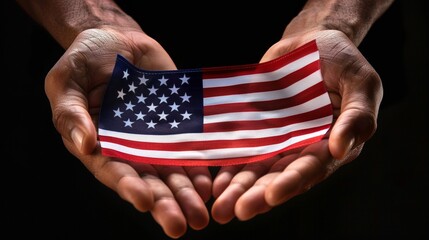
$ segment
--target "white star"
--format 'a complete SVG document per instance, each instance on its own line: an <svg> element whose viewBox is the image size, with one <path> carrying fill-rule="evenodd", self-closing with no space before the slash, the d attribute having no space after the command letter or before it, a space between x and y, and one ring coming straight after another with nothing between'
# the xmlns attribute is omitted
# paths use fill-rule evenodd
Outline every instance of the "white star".
<svg viewBox="0 0 429 240"><path fill-rule="evenodd" d="M147 116L140 111L138 114L134 114L138 117L137 118L136 120L140 120L139 119L143 120L144 116Z"/></svg>
<svg viewBox="0 0 429 240"><path fill-rule="evenodd" d="M170 97L166 97L164 94L160 97L157 97L160 99L160 103L164 102L167 103L167 99Z"/></svg>
<svg viewBox="0 0 429 240"><path fill-rule="evenodd" d="M126 105L126 110L133 110L133 107L136 106L132 104L130 100L129 103L124 104Z"/></svg>
<svg viewBox="0 0 429 240"><path fill-rule="evenodd" d="M126 95L123 91L123 89L119 90L121 91L117 91L118 95L117 98L121 98L123 100L125 95Z"/></svg>
<svg viewBox="0 0 429 240"><path fill-rule="evenodd" d="M134 92L135 94L135 89L138 87L134 86L134 83L132 83L128 85L129 87L129 92Z"/></svg>
<svg viewBox="0 0 429 240"><path fill-rule="evenodd" d="M178 92L179 88L177 88L174 84L172 88L168 88L171 90L171 94L178 94Z"/></svg>
<svg viewBox="0 0 429 240"><path fill-rule="evenodd" d="M128 70L127 68L124 72L123 70L123 77L121 78L126 79L127 79L128 75L129 76Z"/></svg>
<svg viewBox="0 0 429 240"><path fill-rule="evenodd" d="M165 118L169 115L167 114L165 114L164 111L160 114L157 115L161 118L158 120L163 120L161 119L167 120L167 118Z"/></svg>
<svg viewBox="0 0 429 240"><path fill-rule="evenodd" d="M182 86L184 83L189 84L188 81L190 78L188 77L184 74L183 77L179 78L182 82Z"/></svg>
<svg viewBox="0 0 429 240"><path fill-rule="evenodd" d="M159 90L153 86L148 90L150 91L149 95L154 94L156 95L156 91Z"/></svg>
<svg viewBox="0 0 429 240"><path fill-rule="evenodd" d="M132 124L135 122L130 121L130 119L127 120L122 122L126 123L125 124L125 127L129 126L127 127L132 127Z"/></svg>
<svg viewBox="0 0 429 240"><path fill-rule="evenodd" d="M186 92L183 96L179 96L182 98L182 103L185 102L191 102L189 100L191 96L188 96Z"/></svg>
<svg viewBox="0 0 429 240"><path fill-rule="evenodd" d="M152 120L148 123L146 123L148 126L148 128L154 128L155 130L155 125L158 123L154 123Z"/></svg>
<svg viewBox="0 0 429 240"><path fill-rule="evenodd" d="M190 116L193 114L187 112L186 110L185 113L181 114L183 116L183 120L188 119L190 120Z"/></svg>
<svg viewBox="0 0 429 240"><path fill-rule="evenodd" d="M141 95L136 97L138 98L138 103L142 102L145 103L145 99L148 98L143 96L145 95L141 94Z"/></svg>
<svg viewBox="0 0 429 240"><path fill-rule="evenodd" d="M115 114L114 117L118 117L121 118L121 114L124 112L121 112L119 106L117 110L113 110Z"/></svg>
<svg viewBox="0 0 429 240"><path fill-rule="evenodd" d="M160 82L160 86L164 85L168 85L167 84L166 82L169 80L163 76L161 77L163 78L158 79Z"/></svg>
<svg viewBox="0 0 429 240"><path fill-rule="evenodd" d="M148 112L152 111L156 112L156 110L154 110L158 107L156 106L152 103L150 106L146 106L149 108Z"/></svg>
<svg viewBox="0 0 429 240"><path fill-rule="evenodd" d="M171 128L178 128L178 126L180 122L176 122L175 119L173 122L169 123L171 126Z"/></svg>
<svg viewBox="0 0 429 240"><path fill-rule="evenodd" d="M178 107L181 106L176 104L177 103L173 103L173 105L168 105L171 107L171 111L178 111Z"/></svg>
<svg viewBox="0 0 429 240"><path fill-rule="evenodd" d="M139 85L143 84L146 85L146 82L150 80L146 78L145 77L143 73L143 76L138 78L140 81Z"/></svg>

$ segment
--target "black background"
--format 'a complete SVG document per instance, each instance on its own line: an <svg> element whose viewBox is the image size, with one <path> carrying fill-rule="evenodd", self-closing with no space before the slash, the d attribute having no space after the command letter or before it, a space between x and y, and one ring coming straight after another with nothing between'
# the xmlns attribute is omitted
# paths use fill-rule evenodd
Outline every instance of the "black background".
<svg viewBox="0 0 429 240"><path fill-rule="evenodd" d="M367 144L359 158L339 170L331 177L311 190L264 214L244 222L235 220L223 226L212 221L206 229L198 231L190 229L182 239L229 239L234 236L243 239L382 239L429 238L428 205L429 174L428 133L428 70L427 1L396 1L383 17L377 21L360 46L362 52L379 73L383 81L385 93L379 116L379 127L375 135ZM2 1L2 85L1 89L2 151L1 177L2 225L0 234L12 239L146 239L168 239L149 213L140 213L96 180L79 161L67 152L52 124L50 109L43 87L45 75L61 55L63 51L48 34L35 23L12 1ZM257 62L265 50L280 37L284 26L300 9L300 3L290 3L290 7L278 7L275 3L233 7L206 3L202 6L194 5L184 10L174 7L141 5L136 1L118 1L127 12L141 22L142 28L164 46L180 68L189 68L252 63ZM238 11L247 11L246 17ZM169 15L173 11L180 12Z"/></svg>

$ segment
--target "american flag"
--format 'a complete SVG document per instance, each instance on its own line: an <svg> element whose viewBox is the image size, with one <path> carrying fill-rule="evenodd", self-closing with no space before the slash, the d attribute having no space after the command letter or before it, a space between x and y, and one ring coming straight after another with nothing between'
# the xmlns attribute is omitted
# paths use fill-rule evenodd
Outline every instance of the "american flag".
<svg viewBox="0 0 429 240"><path fill-rule="evenodd" d="M100 113L98 134L102 150L102 154L131 161L153 164L191 166L217 166L248 163L266 159L291 149L307 145L321 140L330 128L333 119L331 103L321 76L319 54L315 39L301 47L276 59L263 63L221 67L160 71L148 71L134 66L119 54L106 92Z"/></svg>

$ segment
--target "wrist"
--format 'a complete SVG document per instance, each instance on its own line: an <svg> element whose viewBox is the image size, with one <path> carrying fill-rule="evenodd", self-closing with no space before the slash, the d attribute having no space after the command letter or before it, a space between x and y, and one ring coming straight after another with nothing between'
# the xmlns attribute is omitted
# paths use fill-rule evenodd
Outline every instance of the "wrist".
<svg viewBox="0 0 429 240"><path fill-rule="evenodd" d="M393 2L393 0L370 0L366 1L344 0L308 0L302 10L291 22L287 27L283 35L288 36L295 34L301 34L304 32L326 30L335 30L343 32L357 47L359 45L373 24Z"/></svg>
<svg viewBox="0 0 429 240"><path fill-rule="evenodd" d="M16 0L29 14L36 21L51 34L54 39L64 48L68 48L74 40L78 34L88 29L100 28L108 26L133 30L141 30L138 24L128 15L120 9L117 4L110 0L75 0L71 1L65 0L47 0L43 1L23 0Z"/></svg>
<svg viewBox="0 0 429 240"><path fill-rule="evenodd" d="M66 27L66 31L71 35L61 40L61 35L56 34L54 33L61 45L66 48L70 45L79 33L88 29L100 28L107 27L116 28L141 30L138 24L129 16L125 13L114 3L110 1L96 1L97 3L91 0L86 0L83 12L81 6L74 6L76 7L75 11L70 11L66 14L63 14L64 18L63 20Z"/></svg>

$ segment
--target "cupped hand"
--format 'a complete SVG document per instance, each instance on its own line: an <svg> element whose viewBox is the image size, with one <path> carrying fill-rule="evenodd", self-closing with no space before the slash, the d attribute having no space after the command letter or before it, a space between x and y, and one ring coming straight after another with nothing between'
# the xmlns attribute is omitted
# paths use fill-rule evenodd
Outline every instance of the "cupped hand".
<svg viewBox="0 0 429 240"><path fill-rule="evenodd" d="M61 134L65 147L86 166L89 171L103 184L109 187L140 211L144 212L149 211L168 236L175 238L182 236L186 231L188 225L195 229L202 229L209 223L209 215L205 203L210 198L212 182L210 173L206 167L179 167L155 166L144 164L132 164L112 158L103 156L97 138L97 129L98 117L104 93L114 66L117 54L121 54L138 67L150 70L166 70L177 69L170 57L158 42L151 38L139 29L121 29L106 26L102 28L85 30L79 34L71 45L48 73L45 80L45 91L51 106L53 123L57 130Z"/></svg>
<svg viewBox="0 0 429 240"><path fill-rule="evenodd" d="M220 223L226 223L236 217L241 220L248 220L259 214L264 213L294 197L305 192L331 175L340 167L357 158L361 152L364 144L375 133L379 108L383 93L382 83L378 74L353 43L342 32L334 30L315 30L300 34L286 36L270 48L263 57L261 62L274 59L316 38L320 54L322 76L331 100L334 112L334 122L327 138L303 148L294 150L260 162L243 165L222 167L216 176L213 183L213 194L216 199L212 207L211 212L214 220Z"/></svg>

